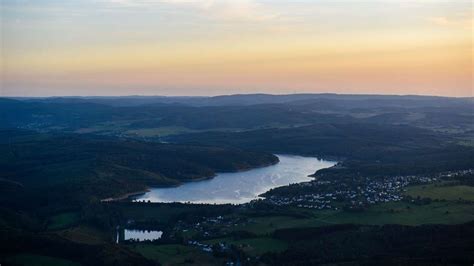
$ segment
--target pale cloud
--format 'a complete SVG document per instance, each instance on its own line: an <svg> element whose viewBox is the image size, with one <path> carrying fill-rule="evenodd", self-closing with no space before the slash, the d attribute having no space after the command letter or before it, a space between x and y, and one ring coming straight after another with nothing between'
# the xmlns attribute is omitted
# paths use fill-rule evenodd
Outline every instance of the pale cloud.
<svg viewBox="0 0 474 266"><path fill-rule="evenodd" d="M474 19L472 18L459 18L455 19L441 16L439 17L434 17L428 18L428 21L438 26L447 27L472 27L474 23Z"/></svg>
<svg viewBox="0 0 474 266"><path fill-rule="evenodd" d="M155 1L137 0L105 0L106 3L114 4L124 6L142 6L152 4L158 4L159 2L160 1Z"/></svg>
<svg viewBox="0 0 474 266"><path fill-rule="evenodd" d="M274 19L279 17L279 13L272 11L270 6L258 2L254 0L241 0L237 1L233 0L106 0L107 3L128 7L138 7L149 8L158 7L161 5L173 5L177 7L188 8L194 9L199 12L201 12L205 15L212 18L224 20L258 21L265 21Z"/></svg>
<svg viewBox="0 0 474 266"><path fill-rule="evenodd" d="M262 21L274 19L278 17L277 13L271 11L269 6L264 6L263 4L250 0L242 0L238 1L228 0L218 0L220 1L212 0L168 0L165 2L183 5L191 5L219 19L232 19L258 21Z"/></svg>

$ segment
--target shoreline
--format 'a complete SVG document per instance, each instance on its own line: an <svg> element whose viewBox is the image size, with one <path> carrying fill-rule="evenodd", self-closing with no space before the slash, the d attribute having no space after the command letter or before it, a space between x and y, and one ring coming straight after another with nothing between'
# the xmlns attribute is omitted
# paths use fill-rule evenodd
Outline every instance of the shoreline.
<svg viewBox="0 0 474 266"><path fill-rule="evenodd" d="M213 179L214 178L219 174L224 173L236 173L248 171L261 168L272 166L277 164L281 161L278 159L277 161L262 165L254 168L250 167L249 168L237 169L236 171L224 172L215 173L211 176L185 180L174 185L164 186L158 187L160 186L154 187L147 187L146 189L134 192L130 192L116 197L111 197L99 200L101 201L99 202L112 202L126 200L134 196L144 194L151 191L151 189L156 188L171 188L178 187L187 183L204 181Z"/></svg>
<svg viewBox="0 0 474 266"><path fill-rule="evenodd" d="M150 188L146 188L146 189L134 192L127 193L120 196L115 197L111 197L103 199L101 199L101 202L111 202L124 200L129 198L135 196L142 194L144 194L150 191Z"/></svg>

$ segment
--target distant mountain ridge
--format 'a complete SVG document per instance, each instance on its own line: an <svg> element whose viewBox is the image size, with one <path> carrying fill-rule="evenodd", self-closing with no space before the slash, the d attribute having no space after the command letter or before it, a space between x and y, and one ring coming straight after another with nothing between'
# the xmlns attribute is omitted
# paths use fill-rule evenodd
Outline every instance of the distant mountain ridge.
<svg viewBox="0 0 474 266"><path fill-rule="evenodd" d="M381 95L359 94L344 94L323 93L319 94L284 94L280 95L268 94L240 94L212 96L100 96L50 97L11 97L10 99L33 102L64 103L85 103L83 102L103 104L114 106L135 106L155 104L174 104L196 106L220 106L270 104L278 104L322 99L329 100L340 100L363 101L367 100L400 101L408 101L406 100L435 104L447 104L455 102L461 102L472 101L473 97L465 98L457 98L437 96L401 95Z"/></svg>

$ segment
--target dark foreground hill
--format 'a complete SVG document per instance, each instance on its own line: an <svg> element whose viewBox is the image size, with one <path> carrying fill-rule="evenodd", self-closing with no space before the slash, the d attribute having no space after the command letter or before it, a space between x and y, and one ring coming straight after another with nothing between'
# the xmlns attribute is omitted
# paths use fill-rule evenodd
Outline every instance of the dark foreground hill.
<svg viewBox="0 0 474 266"><path fill-rule="evenodd" d="M284 229L278 230L273 234L276 238L289 243L289 248L284 252L277 254L268 254L262 259L269 265L462 265L471 263L474 259L474 222L460 225L424 225L415 227L399 225L367 226L345 224L324 227L312 228Z"/></svg>

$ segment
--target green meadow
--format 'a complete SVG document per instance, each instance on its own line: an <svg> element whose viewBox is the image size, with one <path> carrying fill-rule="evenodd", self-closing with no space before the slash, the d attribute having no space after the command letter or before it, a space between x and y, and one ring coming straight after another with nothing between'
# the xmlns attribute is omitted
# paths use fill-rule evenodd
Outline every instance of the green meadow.
<svg viewBox="0 0 474 266"><path fill-rule="evenodd" d="M445 200L463 200L474 201L474 187L470 186L462 185L445 185L429 184L431 185L414 186L408 188L406 194L415 197L427 198Z"/></svg>

